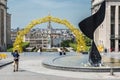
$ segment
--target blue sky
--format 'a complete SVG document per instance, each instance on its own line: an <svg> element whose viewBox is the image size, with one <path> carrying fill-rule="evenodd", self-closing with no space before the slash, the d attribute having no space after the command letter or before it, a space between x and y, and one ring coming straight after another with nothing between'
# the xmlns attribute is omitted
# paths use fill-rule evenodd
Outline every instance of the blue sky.
<svg viewBox="0 0 120 80"><path fill-rule="evenodd" d="M50 13L52 16L57 17L62 19L66 19L70 22L75 26L78 27L78 23L85 18L91 15L90 10L91 6L90 4L90 0L8 0L8 9L9 7L8 12L13 15L11 17L12 22L11 25L12 28L16 28L18 27L23 28L28 24L34 19L36 19L41 18L46 16ZM55 28L67 28L64 25L56 24L57 23L52 23L52 26ZM41 24L36 26L37 27L46 28L47 24L46 22L45 24Z"/></svg>

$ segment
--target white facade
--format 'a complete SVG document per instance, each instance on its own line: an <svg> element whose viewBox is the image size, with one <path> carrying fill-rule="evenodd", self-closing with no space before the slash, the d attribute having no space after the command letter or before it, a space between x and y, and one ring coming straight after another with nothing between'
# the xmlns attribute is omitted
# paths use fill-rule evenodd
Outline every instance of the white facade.
<svg viewBox="0 0 120 80"><path fill-rule="evenodd" d="M25 35L24 40L24 42L30 42L30 47L34 47L38 48L42 47L43 48L47 48L48 46L48 37L47 33L43 33L39 30L37 28L37 30L29 32L29 33Z"/></svg>
<svg viewBox="0 0 120 80"><path fill-rule="evenodd" d="M10 35L11 33L11 37L12 45L14 43L17 36L17 31L18 33L19 29L11 29Z"/></svg>
<svg viewBox="0 0 120 80"><path fill-rule="evenodd" d="M24 36L24 38L23 42L30 42L30 47L35 47L40 48L38 47L46 48L50 48L50 45L52 47L56 47L60 46L61 42L64 40L71 40L73 37L72 33L67 29L52 29L51 34L49 34L49 30L47 29L34 29L34 31L32 30L27 34ZM51 42L50 40L51 37Z"/></svg>
<svg viewBox="0 0 120 80"><path fill-rule="evenodd" d="M99 26L95 32L94 40L95 40L97 46L102 45L109 51L113 51L117 52L120 51L120 0L106 0L106 14L104 22ZM94 14L99 8L102 0L92 0L92 14Z"/></svg>

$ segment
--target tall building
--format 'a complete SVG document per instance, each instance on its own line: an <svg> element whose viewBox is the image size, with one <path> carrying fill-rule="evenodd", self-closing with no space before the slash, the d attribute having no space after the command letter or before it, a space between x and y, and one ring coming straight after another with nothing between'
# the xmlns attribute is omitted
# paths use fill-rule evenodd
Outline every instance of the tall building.
<svg viewBox="0 0 120 80"><path fill-rule="evenodd" d="M6 30L7 34L6 36L7 42L7 47L11 46L12 43L11 38L11 14L7 13L7 21L6 25L7 31Z"/></svg>
<svg viewBox="0 0 120 80"><path fill-rule="evenodd" d="M10 44L9 39L10 41L10 29L11 25L10 27L11 23L10 24L11 20L11 15L7 13L7 0L0 0L0 51L5 51L7 47L8 44Z"/></svg>
<svg viewBox="0 0 120 80"><path fill-rule="evenodd" d="M99 26L95 32L94 39L96 43L97 46L102 45L103 45L104 49L108 49L106 50L112 52L112 51L119 52L120 50L120 0L105 0L106 2L106 10L105 19L103 23ZM91 9L92 14L96 13L100 6L102 1L104 0L92 0L91 5L92 3L92 9L91 7L92 11Z"/></svg>

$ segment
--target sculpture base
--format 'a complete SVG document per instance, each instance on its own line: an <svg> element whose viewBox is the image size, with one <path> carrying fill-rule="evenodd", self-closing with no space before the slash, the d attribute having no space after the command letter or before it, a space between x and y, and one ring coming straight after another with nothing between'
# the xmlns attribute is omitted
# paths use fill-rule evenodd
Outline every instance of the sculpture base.
<svg viewBox="0 0 120 80"><path fill-rule="evenodd" d="M62 70L72 71L76 71L80 72L78 71L87 72L110 72L111 68L111 65L113 65L112 62L107 61L109 62L103 62L103 64L98 67L98 66L95 67L88 62L88 57L90 56L86 55L81 55L79 56L64 56L51 59L47 60L43 62L43 66L47 67L48 68ZM118 65L118 63L114 65L113 68L114 72L116 72L120 71L120 62Z"/></svg>
<svg viewBox="0 0 120 80"><path fill-rule="evenodd" d="M92 42L91 52L90 50L89 57L89 61L91 65L95 67L99 67L101 64L101 59L102 59L100 54L95 44L94 39Z"/></svg>

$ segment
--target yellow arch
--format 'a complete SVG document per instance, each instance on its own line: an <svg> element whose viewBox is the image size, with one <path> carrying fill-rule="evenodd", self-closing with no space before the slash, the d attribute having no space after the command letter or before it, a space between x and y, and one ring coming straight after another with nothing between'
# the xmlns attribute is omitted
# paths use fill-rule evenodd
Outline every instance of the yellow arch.
<svg viewBox="0 0 120 80"><path fill-rule="evenodd" d="M15 50L19 50L17 51L22 52L22 45L21 44L23 40L24 35L28 33L31 29L32 28L38 24L40 24L50 21L65 25L67 28L68 26L68 30L69 29L72 31L76 38L77 46L77 52L84 51L86 47L85 44L82 34L79 30L80 29L75 28L72 24L69 24L71 23L64 19L63 20L49 15L50 16L47 16L43 18L37 19L30 22L31 23L27 25L24 29L19 31L17 34L17 36L13 46L13 52Z"/></svg>

